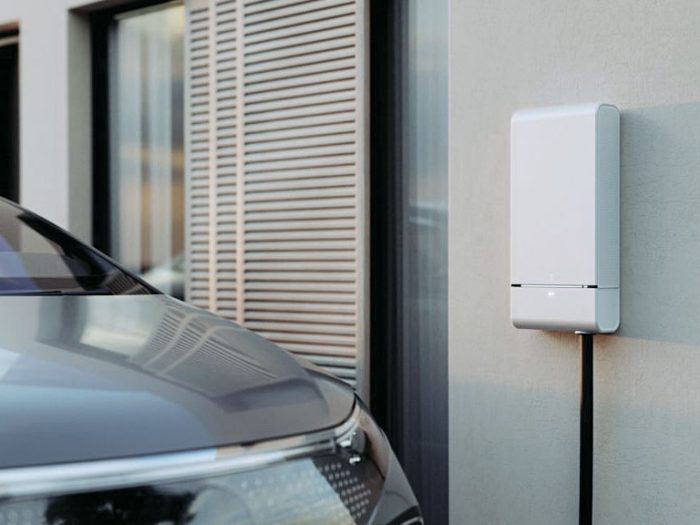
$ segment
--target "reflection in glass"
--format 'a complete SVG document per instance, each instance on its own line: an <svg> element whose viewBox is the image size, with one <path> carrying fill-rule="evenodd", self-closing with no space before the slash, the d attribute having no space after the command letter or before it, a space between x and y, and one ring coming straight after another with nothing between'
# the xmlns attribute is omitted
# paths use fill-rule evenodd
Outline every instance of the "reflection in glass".
<svg viewBox="0 0 700 525"><path fill-rule="evenodd" d="M31 295L134 294L151 293L143 285L108 261L104 257L77 241L65 232L40 217L7 202L0 200L0 295Z"/></svg>
<svg viewBox="0 0 700 525"><path fill-rule="evenodd" d="M403 344L402 404L403 415L399 435L409 437L403 440L400 448L407 475L423 508L427 523L447 523L448 448L447 373L448 301L447 116L447 25L448 2L444 0L411 0L405 3L405 55L402 101L403 134L402 177L402 242L400 246L402 311L401 340Z"/></svg>
<svg viewBox="0 0 700 525"><path fill-rule="evenodd" d="M130 12L117 16L112 23L110 37L110 141L111 255L132 271L140 274L163 292L183 298L183 275L182 254L184 246L183 136L184 94L184 6L169 4L163 6Z"/></svg>

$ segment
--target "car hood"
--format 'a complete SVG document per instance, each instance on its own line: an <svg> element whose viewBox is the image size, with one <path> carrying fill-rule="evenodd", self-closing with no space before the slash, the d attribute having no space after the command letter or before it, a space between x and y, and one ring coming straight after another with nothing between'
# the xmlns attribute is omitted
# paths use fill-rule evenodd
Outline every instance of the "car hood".
<svg viewBox="0 0 700 525"><path fill-rule="evenodd" d="M92 460L250 443L316 431L342 424L351 412L355 400L350 389L338 381L308 368L272 343L231 322L163 295L117 296L42 296L0 297L0 468Z"/></svg>

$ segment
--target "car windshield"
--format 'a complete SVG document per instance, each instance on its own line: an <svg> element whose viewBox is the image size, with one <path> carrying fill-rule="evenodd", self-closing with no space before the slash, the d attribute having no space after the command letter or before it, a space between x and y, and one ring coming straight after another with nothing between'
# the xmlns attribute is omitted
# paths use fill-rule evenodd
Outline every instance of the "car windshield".
<svg viewBox="0 0 700 525"><path fill-rule="evenodd" d="M54 294L58 295L109 294L146 294L153 292L136 278L120 269L107 259L42 218L0 199L0 295L39 295Z"/></svg>

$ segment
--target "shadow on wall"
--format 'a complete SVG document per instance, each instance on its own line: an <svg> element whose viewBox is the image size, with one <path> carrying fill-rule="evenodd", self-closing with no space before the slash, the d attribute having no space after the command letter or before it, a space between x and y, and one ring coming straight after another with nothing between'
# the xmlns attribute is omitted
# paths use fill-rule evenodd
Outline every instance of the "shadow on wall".
<svg viewBox="0 0 700 525"><path fill-rule="evenodd" d="M700 344L700 103L666 107L624 110L621 117L621 325L618 336L693 344Z"/></svg>

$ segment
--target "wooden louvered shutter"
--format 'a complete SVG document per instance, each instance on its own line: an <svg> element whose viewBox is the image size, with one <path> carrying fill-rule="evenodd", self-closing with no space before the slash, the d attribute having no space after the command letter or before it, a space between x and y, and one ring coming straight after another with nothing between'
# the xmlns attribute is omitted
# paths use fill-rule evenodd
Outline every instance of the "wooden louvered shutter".
<svg viewBox="0 0 700 525"><path fill-rule="evenodd" d="M366 395L367 391L367 218L366 91L365 0L190 0L188 4L188 126L187 163L188 221L187 300L236 321L346 379Z"/></svg>

